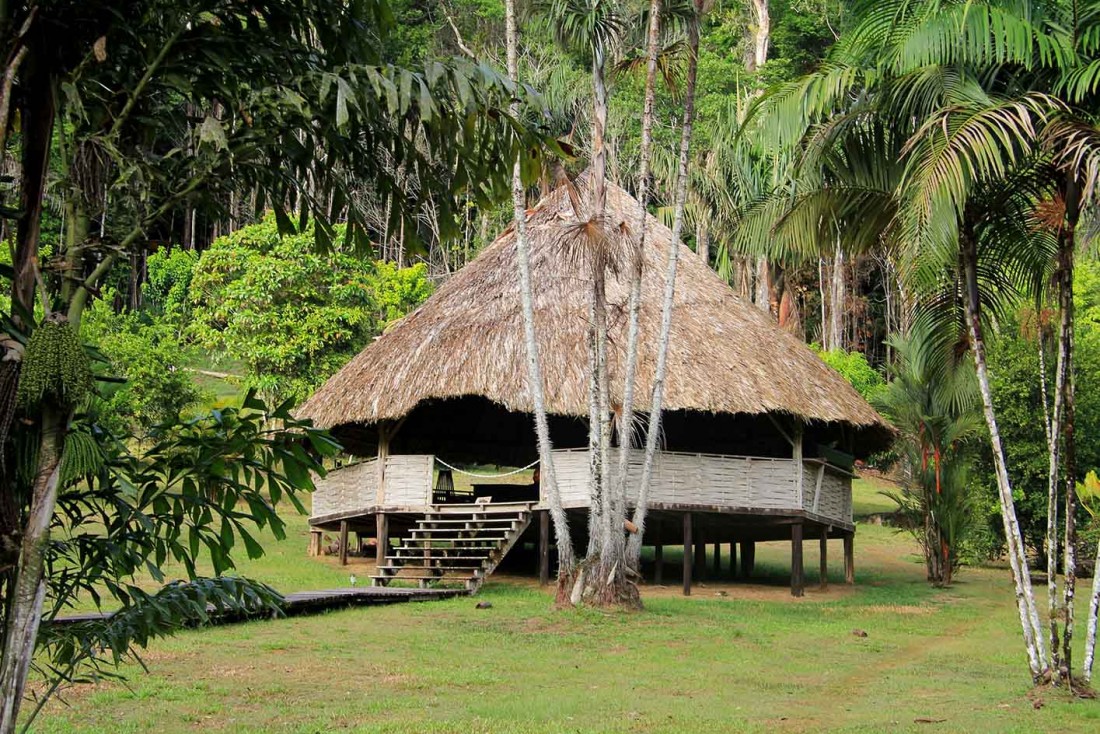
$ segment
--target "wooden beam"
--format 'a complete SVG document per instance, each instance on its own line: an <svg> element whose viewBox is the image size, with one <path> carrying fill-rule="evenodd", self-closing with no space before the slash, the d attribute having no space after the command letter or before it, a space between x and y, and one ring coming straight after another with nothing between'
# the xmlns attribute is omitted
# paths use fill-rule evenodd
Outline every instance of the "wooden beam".
<svg viewBox="0 0 1100 734"><path fill-rule="evenodd" d="M736 542L730 542L729 547L730 579L736 579L737 575L737 546Z"/></svg>
<svg viewBox="0 0 1100 734"><path fill-rule="evenodd" d="M743 578L747 580L752 577L754 571L755 553L755 541L741 541L741 574Z"/></svg>
<svg viewBox="0 0 1100 734"><path fill-rule="evenodd" d="M845 577L846 584L854 584L854 533L848 532L843 537Z"/></svg>
<svg viewBox="0 0 1100 734"><path fill-rule="evenodd" d="M683 517L683 555L682 559L683 573L683 593L686 597L691 594L692 576L692 517L691 513L685 513Z"/></svg>
<svg viewBox="0 0 1100 734"><path fill-rule="evenodd" d="M541 585L548 585L550 576L550 556L549 552L550 540L550 520L549 511L545 510L539 512L539 576Z"/></svg>
<svg viewBox="0 0 1100 734"><path fill-rule="evenodd" d="M791 528L791 596L800 597L804 595L803 541L803 524L793 524Z"/></svg>
<svg viewBox="0 0 1100 734"><path fill-rule="evenodd" d="M657 585L661 585L663 581L663 567L664 563L663 552L663 545L657 543L654 547L655 570L654 568L654 583Z"/></svg>
<svg viewBox="0 0 1100 734"><path fill-rule="evenodd" d="M388 545L388 516L384 513L378 513L376 516L376 565L380 566L384 564Z"/></svg>
<svg viewBox="0 0 1100 734"><path fill-rule="evenodd" d="M721 543L714 543L713 560L713 570L714 578L719 579L721 576Z"/></svg>
<svg viewBox="0 0 1100 734"><path fill-rule="evenodd" d="M819 551L820 560L819 565L819 584L821 589L824 590L828 588L828 572L827 549L827 542L829 529L828 526L823 525L820 532Z"/></svg>
<svg viewBox="0 0 1100 734"><path fill-rule="evenodd" d="M349 540L348 533L348 523L346 520L341 522L340 527L340 537L339 562L342 566L347 565L348 551L348 544Z"/></svg>

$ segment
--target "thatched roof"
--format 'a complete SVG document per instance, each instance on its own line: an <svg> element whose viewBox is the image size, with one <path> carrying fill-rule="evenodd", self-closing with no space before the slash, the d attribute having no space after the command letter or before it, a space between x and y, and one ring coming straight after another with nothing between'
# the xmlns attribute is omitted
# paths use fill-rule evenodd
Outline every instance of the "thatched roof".
<svg viewBox="0 0 1100 734"><path fill-rule="evenodd" d="M474 260L449 279L423 305L395 325L335 374L302 406L300 413L326 428L401 418L424 400L480 395L512 411L531 412L513 228L509 228ZM808 422L845 423L880 442L890 430L885 422L840 375L827 366L798 338L780 329L768 316L738 296L686 247L681 246L665 403L665 409L734 414L787 414ZM562 226L575 218L564 186L545 197L528 215L536 325L548 410L555 415L587 416L587 278L581 267L561 253ZM638 375L639 411L647 406L654 372L670 230L651 216L646 241L640 328L642 337ZM609 281L612 392L621 394L626 337L627 275ZM608 212L630 229L636 229L640 205L625 190L613 185L608 190Z"/></svg>

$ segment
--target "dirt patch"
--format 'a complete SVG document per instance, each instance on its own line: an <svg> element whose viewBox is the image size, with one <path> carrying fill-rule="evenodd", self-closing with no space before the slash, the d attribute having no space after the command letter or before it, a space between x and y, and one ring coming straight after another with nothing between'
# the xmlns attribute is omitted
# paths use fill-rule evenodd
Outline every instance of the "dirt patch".
<svg viewBox="0 0 1100 734"><path fill-rule="evenodd" d="M691 599L696 600L743 601L761 601L795 603L832 601L845 598L854 593L854 587L848 585L832 584L824 590L815 585L807 585L803 598L796 598L791 595L789 586L783 585L733 583L702 583L693 585ZM684 598L681 585L643 585L640 589L643 601L648 598Z"/></svg>
<svg viewBox="0 0 1100 734"><path fill-rule="evenodd" d="M937 611L935 607L923 605L872 605L863 607L863 611L871 613L883 613L899 615L926 616L934 614Z"/></svg>

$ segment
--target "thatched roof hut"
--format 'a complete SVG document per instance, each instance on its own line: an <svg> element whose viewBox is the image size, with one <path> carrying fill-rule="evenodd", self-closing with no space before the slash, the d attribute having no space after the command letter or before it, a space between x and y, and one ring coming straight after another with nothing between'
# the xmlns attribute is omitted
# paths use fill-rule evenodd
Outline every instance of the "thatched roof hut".
<svg viewBox="0 0 1100 734"><path fill-rule="evenodd" d="M387 331L322 386L302 407L300 413L335 431L355 453L372 454L378 424L405 419L406 447L505 463L535 456L522 321L514 233L511 227L473 261L448 280L423 305ZM823 444L832 443L861 456L882 448L892 430L861 396L796 337L780 329L768 316L738 296L686 247L681 246L665 402L665 431L672 448L744 454L743 443L760 441L761 428L797 420ZM566 188L553 191L528 212L536 327L549 411L556 417L552 430L557 445L584 445L584 422L587 418L587 273L561 251L561 228L574 217ZM644 258L638 386L639 410L648 405L655 365L670 230L650 215ZM610 310L610 370L614 404L621 393L626 337L628 282L625 274L608 282ZM641 206L624 189L611 185L608 192L608 212L628 229L636 229Z"/></svg>

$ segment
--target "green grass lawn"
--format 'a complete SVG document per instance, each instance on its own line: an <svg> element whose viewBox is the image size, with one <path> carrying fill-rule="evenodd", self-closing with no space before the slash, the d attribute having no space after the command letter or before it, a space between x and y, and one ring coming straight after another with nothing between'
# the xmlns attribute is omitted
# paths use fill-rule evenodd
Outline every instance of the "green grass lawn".
<svg viewBox="0 0 1100 734"><path fill-rule="evenodd" d="M1009 576L1001 569L963 569L954 588L940 592L927 587L917 548L908 537L883 526L860 525L856 538L857 585L843 586L839 542L833 543L828 590L811 586L802 600L791 599L787 586L789 545L764 543L758 550L759 577L751 584L705 579L688 599L679 595L674 554L666 554L668 587L643 586L644 612L629 614L552 609L550 593L525 575L495 575L478 596L493 608L476 610L474 599L355 609L315 616L189 631L152 645L143 657L150 670L128 667L129 682L78 687L47 707L36 728L44 732L456 732L854 732L917 731L964 732L1100 731L1100 702L1030 693ZM329 558L306 558L306 522L294 517L287 542L269 543L267 557L241 564L240 573L265 580L284 591L347 585L348 570ZM872 513L884 502L872 483L857 483L857 512ZM806 565L810 581L816 580L817 543L808 543ZM356 558L352 567L362 579L370 565Z"/></svg>

